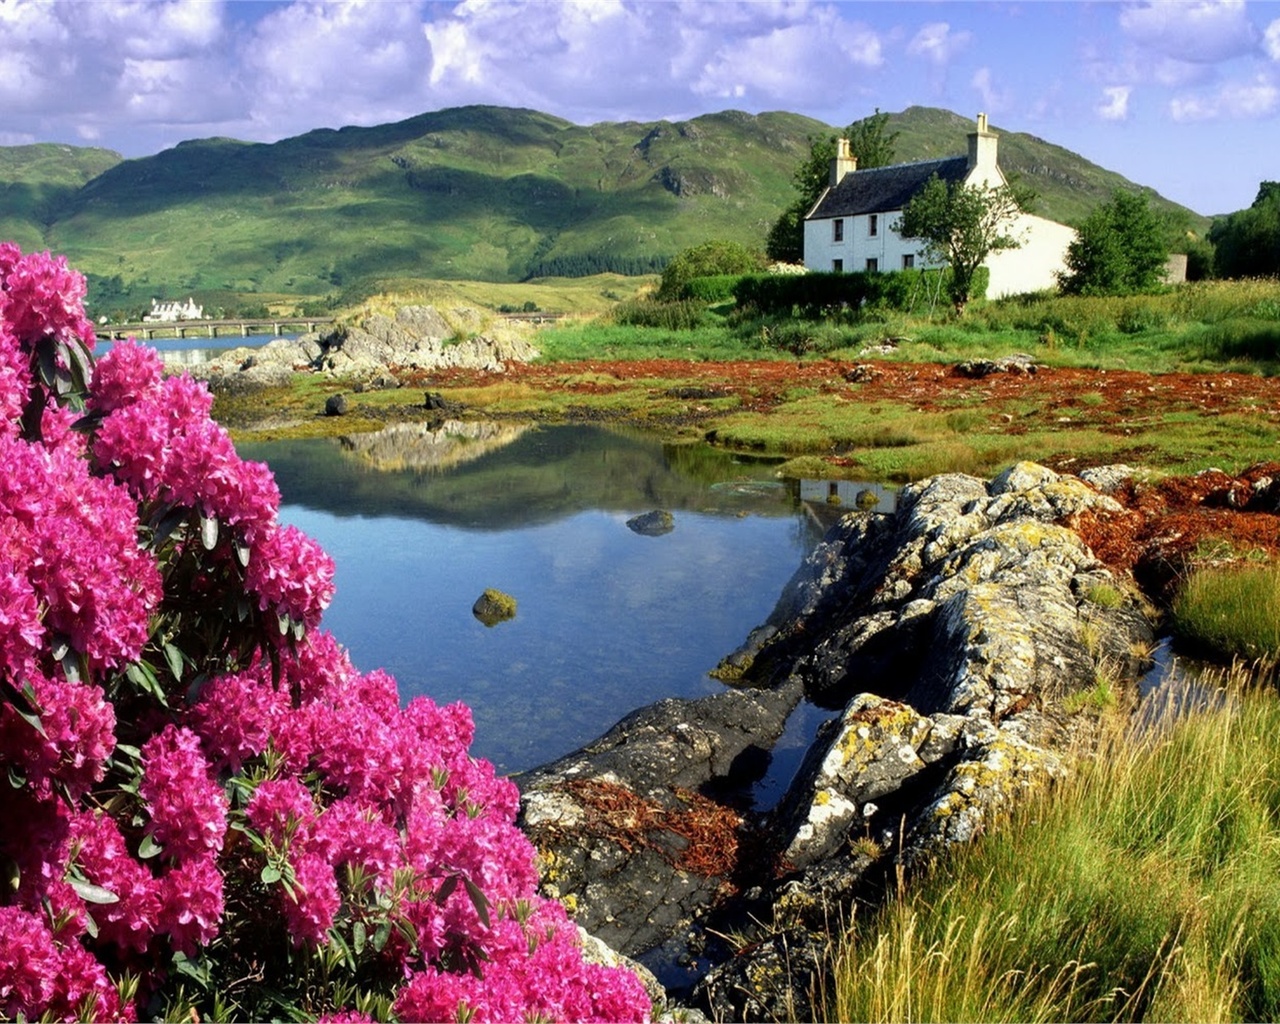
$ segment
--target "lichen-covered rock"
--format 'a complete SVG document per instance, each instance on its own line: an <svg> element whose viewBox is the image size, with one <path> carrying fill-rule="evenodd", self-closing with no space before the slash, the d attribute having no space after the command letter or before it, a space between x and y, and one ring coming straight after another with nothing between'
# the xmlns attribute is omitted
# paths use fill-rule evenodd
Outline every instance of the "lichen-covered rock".
<svg viewBox="0 0 1280 1024"><path fill-rule="evenodd" d="M1133 590L1112 576L1068 524L1084 512L1118 510L1116 502L1088 485L1035 464L1019 463L990 482L952 473L904 488L893 512L854 511L841 518L787 585L771 617L721 667L740 689L716 695L724 704L693 702L637 713L602 740L522 784L524 824L545 854L547 891L576 900L582 922L628 953L678 933L740 930L750 940L734 956L722 955L697 988L698 1003L716 1020L808 1019L826 917L876 889L869 880L931 859L951 844L971 841L1023 795L1066 771L1065 752L1089 730L1089 718L1065 711L1064 701L1140 671L1151 631ZM766 751L800 693L841 713L820 729L780 805L768 814L698 832L679 823L705 811L696 800ZM748 835L768 839L730 869L691 873L687 864Z"/></svg>
<svg viewBox="0 0 1280 1024"><path fill-rule="evenodd" d="M665 535L674 529L674 518L670 512L665 510L654 510L628 519L626 525L632 531L640 535L653 537Z"/></svg>
<svg viewBox="0 0 1280 1024"><path fill-rule="evenodd" d="M543 892L567 900L580 924L624 954L637 955L687 931L694 919L716 905L739 866L743 817L739 810L749 786L767 767L768 752L803 693L798 683L775 690L729 690L694 700L668 699L629 715L593 743L551 764L516 777L522 795L519 821L538 849L543 864Z"/></svg>
<svg viewBox="0 0 1280 1024"><path fill-rule="evenodd" d="M840 719L834 721L829 744L816 744L814 750L826 749L813 771L801 770L799 784L803 792L793 789L783 804L796 814L788 830L789 839L783 853L786 862L801 869L837 851L857 824L865 823L876 810L872 801L897 789L926 766L920 752L933 731L932 723L907 705L866 694L856 696ZM930 749L936 759L943 750Z"/></svg>
<svg viewBox="0 0 1280 1024"><path fill-rule="evenodd" d="M485 625L490 627L513 618L517 610L517 600L510 595L494 588L486 588L473 605L472 611L474 616Z"/></svg>

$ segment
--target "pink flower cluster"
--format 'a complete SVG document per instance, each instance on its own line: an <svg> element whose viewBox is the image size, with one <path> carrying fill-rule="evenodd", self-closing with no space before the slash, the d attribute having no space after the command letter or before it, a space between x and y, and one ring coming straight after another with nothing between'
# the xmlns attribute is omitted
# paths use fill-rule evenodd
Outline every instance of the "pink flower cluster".
<svg viewBox="0 0 1280 1024"><path fill-rule="evenodd" d="M240 460L225 431L211 420L208 390L186 377L165 377L155 353L129 341L98 361L83 394L64 386L87 375L69 371L54 389L39 372L37 348L73 354L92 348L93 330L83 313L84 280L48 254L30 255L0 244L0 550L0 766L14 785L0 785L0 859L17 881L0 908L0 1017L117 1019L211 1012L222 958L268 971L266 982L334 1023L369 1019L318 994L306 964L335 942L364 965L346 981L375 986L401 1020L647 1020L650 1000L632 972L585 963L575 927L559 904L539 898L533 848L515 825L516 787L467 752L474 730L468 708L417 698L402 708L394 679L381 672L359 673L336 640L318 628L333 591L333 564L315 542L277 520L279 493L267 466ZM176 980L180 956L209 963L215 988L198 997ZM186 522L174 541L160 542L159 522ZM245 1016L261 1006L239 989Z"/></svg>

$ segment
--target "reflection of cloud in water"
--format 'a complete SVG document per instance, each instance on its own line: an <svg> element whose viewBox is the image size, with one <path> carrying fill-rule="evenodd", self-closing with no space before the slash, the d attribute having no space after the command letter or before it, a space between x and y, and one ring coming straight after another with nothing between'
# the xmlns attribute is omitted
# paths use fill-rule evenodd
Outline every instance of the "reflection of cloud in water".
<svg viewBox="0 0 1280 1024"><path fill-rule="evenodd" d="M486 422L469 422L448 420L438 424L397 424L373 433L343 436L342 441L343 450L380 471L416 470L445 470L473 460L513 442L526 432L528 426Z"/></svg>

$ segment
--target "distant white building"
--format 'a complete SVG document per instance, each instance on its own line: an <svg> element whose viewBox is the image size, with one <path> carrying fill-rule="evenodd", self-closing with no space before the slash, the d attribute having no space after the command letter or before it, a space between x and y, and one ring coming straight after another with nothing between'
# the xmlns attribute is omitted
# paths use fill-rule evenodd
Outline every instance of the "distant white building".
<svg viewBox="0 0 1280 1024"><path fill-rule="evenodd" d="M845 138L838 140L837 157L831 162L830 184L804 220L804 262L808 269L818 271L891 271L934 266L925 261L921 240L901 237L895 228L907 203L934 174L946 182L997 187L1007 183L997 161L997 135L988 129L986 114L977 115L977 130L968 135L968 155L860 170ZM987 296L992 298L1056 287L1056 272L1066 270L1065 257L1068 245L1076 237L1074 228L1030 214L1020 214L1009 232L1022 243L1020 248L993 253L986 263L990 273Z"/></svg>
<svg viewBox="0 0 1280 1024"><path fill-rule="evenodd" d="M151 312L143 317L143 322L173 322L183 320L198 320L204 318L202 306L197 306L190 296L185 303L175 302L163 302L153 299Z"/></svg>

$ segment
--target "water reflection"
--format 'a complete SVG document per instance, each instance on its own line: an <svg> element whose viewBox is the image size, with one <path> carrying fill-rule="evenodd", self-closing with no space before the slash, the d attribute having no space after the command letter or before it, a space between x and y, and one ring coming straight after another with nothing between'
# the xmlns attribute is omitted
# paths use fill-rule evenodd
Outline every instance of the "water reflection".
<svg viewBox="0 0 1280 1024"><path fill-rule="evenodd" d="M829 501L826 486L778 480L773 463L741 459L705 445L667 445L638 432L586 427L537 428L479 433L472 444L451 428L413 444L404 430L362 439L293 441L241 447L243 456L270 462L285 500L282 516L316 538L337 562L337 595L324 621L364 671L380 667L396 675L405 698L425 693L439 702L462 700L471 706L478 726L473 749L507 773L529 768L580 747L636 708L670 696L697 697L720 689L706 674L770 613L785 584L841 505ZM472 604L490 586L518 601L516 617L489 630L472 616ZM656 508L672 513L672 530L659 536L640 535L626 521Z"/></svg>

